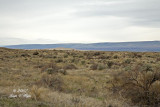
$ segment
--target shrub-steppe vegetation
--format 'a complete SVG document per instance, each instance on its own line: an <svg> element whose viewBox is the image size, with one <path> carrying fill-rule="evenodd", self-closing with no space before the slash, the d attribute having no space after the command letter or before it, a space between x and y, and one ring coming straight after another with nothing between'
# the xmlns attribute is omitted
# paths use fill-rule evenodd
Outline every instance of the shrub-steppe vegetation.
<svg viewBox="0 0 160 107"><path fill-rule="evenodd" d="M22 50L14 49L0 48L0 107L156 107L160 106L160 53L156 52L115 52L93 51L64 50ZM24 94L31 97L25 98L14 90L27 89L27 93ZM9 97L14 93L18 96Z"/></svg>

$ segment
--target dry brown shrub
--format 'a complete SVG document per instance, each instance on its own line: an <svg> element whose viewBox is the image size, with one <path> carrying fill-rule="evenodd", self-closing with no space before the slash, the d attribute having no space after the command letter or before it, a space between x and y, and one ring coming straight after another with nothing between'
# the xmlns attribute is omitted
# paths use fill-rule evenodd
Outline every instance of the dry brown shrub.
<svg viewBox="0 0 160 107"><path fill-rule="evenodd" d="M42 97L47 91L45 88L36 86L37 85L33 85L30 91L32 98L33 99L37 101L42 99Z"/></svg>
<svg viewBox="0 0 160 107"><path fill-rule="evenodd" d="M43 74L42 74L41 78L37 83L38 85L47 87L52 88L58 91L63 91L63 88L64 82L61 76L61 75L56 74L50 75L49 75L45 73Z"/></svg>
<svg viewBox="0 0 160 107"><path fill-rule="evenodd" d="M73 64L68 64L64 66L64 69L68 70L71 69L77 69L77 67Z"/></svg>
<svg viewBox="0 0 160 107"><path fill-rule="evenodd" d="M39 55L39 52L36 51L32 54L35 55Z"/></svg>
<svg viewBox="0 0 160 107"><path fill-rule="evenodd" d="M50 69L48 68L55 70L53 71L57 71L61 68L58 66L57 65L57 64L53 62L51 62L49 63L42 66L44 67L41 67L41 71L44 72L48 69Z"/></svg>
<svg viewBox="0 0 160 107"><path fill-rule="evenodd" d="M98 64L95 64L95 63L91 65L90 68L92 70L97 70L98 66Z"/></svg>
<svg viewBox="0 0 160 107"><path fill-rule="evenodd" d="M112 91L115 92L119 92L121 96L127 99L132 100L130 101L134 104L137 104L141 106L143 105L152 106L159 106L160 104L160 91L155 89L160 89L160 82L159 84L160 78L160 74L159 70L155 68L154 70L150 67L147 65L140 63L138 63L132 70L132 71L117 73L117 74L113 76L112 85Z"/></svg>

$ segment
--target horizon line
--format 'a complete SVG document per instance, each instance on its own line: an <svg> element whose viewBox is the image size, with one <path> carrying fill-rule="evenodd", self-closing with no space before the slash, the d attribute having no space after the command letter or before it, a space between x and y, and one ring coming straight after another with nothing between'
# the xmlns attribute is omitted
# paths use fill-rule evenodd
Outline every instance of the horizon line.
<svg viewBox="0 0 160 107"><path fill-rule="evenodd" d="M34 43L36 44L32 43L28 44L30 43L26 44L28 43L24 44L20 44L12 45L1 45L0 47L11 46L24 45L47 45L60 44L90 44L103 43L128 43L141 42L160 42L160 40L152 40L150 41L130 41L116 42L98 42L88 43L90 42L86 43L79 43L81 42L77 43L71 43L73 42L68 43L70 42L66 43L62 42L63 43L47 43L49 44L45 43L41 43L43 44L37 43L38 44Z"/></svg>

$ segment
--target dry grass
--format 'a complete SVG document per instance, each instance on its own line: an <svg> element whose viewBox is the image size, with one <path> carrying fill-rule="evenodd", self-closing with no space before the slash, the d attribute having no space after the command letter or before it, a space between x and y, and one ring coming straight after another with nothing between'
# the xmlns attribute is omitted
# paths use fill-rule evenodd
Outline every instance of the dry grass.
<svg viewBox="0 0 160 107"><path fill-rule="evenodd" d="M160 53L147 53L125 52L102 52L88 51L66 50L15 50L3 48L0 48L0 107L41 107L103 107L116 107L141 106L146 105L150 106L159 105L159 95L160 86L159 80L154 81L150 86L148 90L150 91L149 95L152 100L146 99L153 103L145 103L142 99L137 102L133 99L138 95L145 92L141 87L135 87L135 81L129 81L132 77L136 78L140 84L146 86L147 82L150 82L153 78L155 74L159 74L159 69L155 68L160 65L160 61L158 58L160 57ZM28 89L30 94L33 96L30 99L18 98L11 99L7 97L12 93L13 89ZM144 68L149 71L149 73L141 72ZM130 85L126 85L126 82L130 82ZM125 88L121 87L125 84ZM135 94L137 91L141 93ZM143 68L136 66L143 66ZM144 65L140 65L141 62ZM155 95L153 99L153 94Z"/></svg>

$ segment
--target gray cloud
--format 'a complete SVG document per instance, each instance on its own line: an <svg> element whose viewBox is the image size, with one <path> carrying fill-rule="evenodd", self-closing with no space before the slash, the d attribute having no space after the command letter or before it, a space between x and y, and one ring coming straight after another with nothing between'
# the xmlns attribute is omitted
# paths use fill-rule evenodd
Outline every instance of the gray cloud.
<svg viewBox="0 0 160 107"><path fill-rule="evenodd" d="M71 42L97 42L120 41L153 40L160 40L160 16L159 12L160 8L160 0L0 0L0 40L4 40L0 44L12 44L35 43L53 43L46 40L52 40L60 41ZM36 42L40 38L45 40L44 41Z"/></svg>
<svg viewBox="0 0 160 107"><path fill-rule="evenodd" d="M0 0L0 8L1 18L12 18L16 20L26 20L35 18L39 17L43 17L45 16L54 14L71 9L73 10L73 13L69 15L73 15L79 17L84 17L89 16L87 17L96 16L109 16L126 17L131 19L130 23L138 25L150 26L155 27L159 27L160 25L160 13L159 15L160 7L160 1L158 0L46 0L13 0Z"/></svg>
<svg viewBox="0 0 160 107"><path fill-rule="evenodd" d="M79 7L80 9L81 10L76 13L74 13L78 16L82 16L82 17L86 16L90 17L91 16L114 16L130 18L131 20L131 22L130 23L138 25L150 26L155 27L160 27L160 12L159 14L160 8L160 1L158 0L127 0L107 1L107 0L102 2L101 0L99 4L93 3L86 3L86 5L82 5Z"/></svg>

